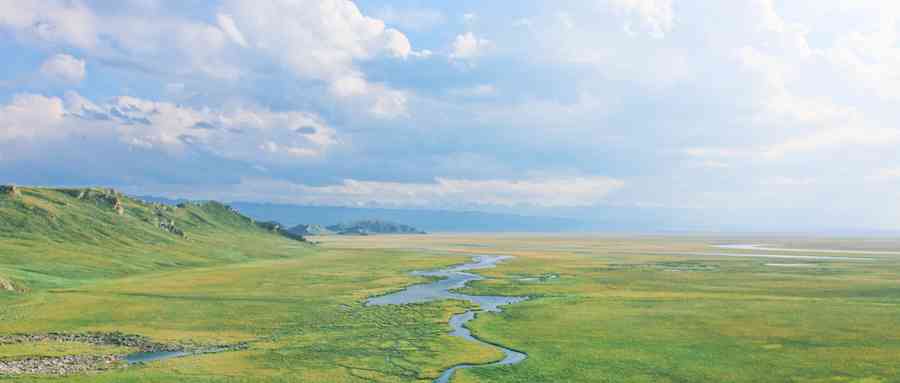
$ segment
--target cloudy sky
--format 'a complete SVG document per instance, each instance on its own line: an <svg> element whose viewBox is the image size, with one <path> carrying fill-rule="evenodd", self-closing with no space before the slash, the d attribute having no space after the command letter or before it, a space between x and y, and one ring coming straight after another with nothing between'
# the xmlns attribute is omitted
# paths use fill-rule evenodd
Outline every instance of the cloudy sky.
<svg viewBox="0 0 900 383"><path fill-rule="evenodd" d="M602 214L604 208L698 209L708 221L733 222L763 218L798 225L885 228L900 228L900 2L880 0L689 0L469 1L349 0L0 0L0 176L0 182L45 185L109 185L137 194L291 203Z"/></svg>

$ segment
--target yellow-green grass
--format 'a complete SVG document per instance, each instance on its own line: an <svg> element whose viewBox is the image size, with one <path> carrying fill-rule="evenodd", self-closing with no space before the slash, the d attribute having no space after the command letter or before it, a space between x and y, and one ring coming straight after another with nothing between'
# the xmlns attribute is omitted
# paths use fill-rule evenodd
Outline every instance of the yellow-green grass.
<svg viewBox="0 0 900 383"><path fill-rule="evenodd" d="M158 342L215 344L250 341L248 350L170 360L108 372L66 377L66 381L86 382L227 381L300 381L347 382L378 380L388 382L430 381L449 366L465 362L490 362L503 357L496 349L470 343L449 336L448 317L469 308L462 302L443 302L420 305L365 307L365 297L391 292L425 279L408 275L408 271L444 267L467 260L464 256L436 256L418 252L382 250L324 249L278 236L220 204L210 203L171 208L148 204L104 190L89 190L86 197L78 190L22 188L20 196L0 195L0 278L12 280L22 291L0 291L0 334L59 332L117 331L147 336ZM186 232L187 239L162 230L155 220L161 214ZM45 376L4 376L0 380L50 381L59 379ZM42 345L36 343L30 351L26 345L17 352L42 352ZM125 210L119 215L111 199L118 198Z"/></svg>
<svg viewBox="0 0 900 383"><path fill-rule="evenodd" d="M97 201L77 199L63 190L24 189L20 200L0 196L0 217L14 217L0 224L0 278L11 280L26 291L0 291L0 333L118 331L149 336L155 341L204 344L249 341L248 350L175 359L100 373L69 376L64 381L83 382L429 382L445 368L460 363L486 363L503 357L496 349L448 336L448 317L469 308L462 302L448 301L414 305L366 307L366 297L387 293L424 280L407 274L410 270L433 269L463 262L474 254L509 254L518 258L481 272L491 278L468 287L466 293L532 296L531 300L506 307L503 313L483 314L469 324L478 337L529 353L529 358L519 365L459 371L453 382L895 382L900 373L900 256L868 255L876 261L785 261L815 264L807 268L771 267L772 259L667 255L663 252L704 252L710 242L727 242L727 238L637 238L515 235L465 235L322 237L318 248L276 236L217 204L193 205L168 212L188 234L188 239L175 238L144 221L154 207L126 198L123 216ZM897 249L897 243L873 243L859 240L741 239L728 242L781 243L798 248ZM46 382L61 378L19 375L0 380ZM40 344L14 352L45 352Z"/></svg>
<svg viewBox="0 0 900 383"><path fill-rule="evenodd" d="M360 239L326 238L322 240L335 246L390 248L430 248L467 253L511 254L518 257L498 268L482 271L493 279L474 283L467 293L519 295L532 295L535 299L507 307L502 314L482 316L470 325L478 336L528 353L529 358L520 365L459 371L454 382L900 382L900 256L879 255L871 262L791 260L662 255L666 251L710 251L708 243L728 241L721 238L625 238L561 236L444 236L425 239L410 237L384 237ZM759 243L789 243L794 247L885 249L899 249L897 241L875 245L862 240L763 240ZM767 263L814 263L809 269L766 266Z"/></svg>
<svg viewBox="0 0 900 383"><path fill-rule="evenodd" d="M145 335L159 341L209 343L251 341L250 350L178 359L104 374L68 378L74 381L205 381L245 378L251 380L290 381L294 379L328 382L377 380L386 382L431 381L446 367L463 362L487 362L503 357L496 349L477 345L447 336L449 316L467 308L460 302L445 302L422 305L366 307L362 303L366 296L382 294L422 280L406 274L411 270L442 267L463 261L465 257L431 256L407 252L327 249L287 260L266 260L222 266L153 273L80 285L74 288L31 292L8 301L0 317L0 333L42 332L115 331ZM29 377L24 381L39 381L49 378Z"/></svg>

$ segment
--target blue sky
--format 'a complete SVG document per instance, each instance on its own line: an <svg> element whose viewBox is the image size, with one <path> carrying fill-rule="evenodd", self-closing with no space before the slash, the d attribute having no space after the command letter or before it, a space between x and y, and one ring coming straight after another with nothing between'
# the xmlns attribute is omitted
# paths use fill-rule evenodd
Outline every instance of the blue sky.
<svg viewBox="0 0 900 383"><path fill-rule="evenodd" d="M898 228L900 181L900 112L900 5L883 1L728 1L622 0L487 2L483 1L285 0L160 1L0 0L0 49L5 69L0 72L0 182L47 185L109 185L137 194L252 201L505 211L577 215L604 214L605 209L685 209L696 212L696 221L713 226L761 221L798 228L821 227Z"/></svg>

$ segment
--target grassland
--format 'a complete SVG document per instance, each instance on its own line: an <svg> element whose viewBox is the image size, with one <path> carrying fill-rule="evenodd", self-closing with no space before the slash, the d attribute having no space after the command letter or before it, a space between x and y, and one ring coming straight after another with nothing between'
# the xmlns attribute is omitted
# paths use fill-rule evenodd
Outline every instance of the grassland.
<svg viewBox="0 0 900 383"><path fill-rule="evenodd" d="M215 203L165 208L119 196L120 214L110 193L96 189L92 195L70 190L22 189L19 197L0 196L0 279L10 281L15 291L0 289L0 334L55 332L115 331L146 336L158 342L216 344L246 341L251 345L246 350L190 357L65 378L74 382L429 382L450 365L494 361L501 357L496 350L448 336L447 318L466 309L462 302L366 307L365 298L421 281L406 271L436 268L462 262L474 254L505 254L517 257L495 269L478 271L491 279L474 283L465 293L532 296L531 300L506 307L503 313L482 315L470 324L478 337L529 353L527 361L514 366L462 370L452 382L899 382L900 354L900 255L866 255L875 261L814 261L672 255L665 252L705 252L710 242L736 242L725 239L691 238L438 235L416 236L322 237L319 247L288 239ZM102 347L74 344L0 345L0 358L106 353ZM762 239L738 241L789 245L798 248L899 249L893 241ZM0 376L0 380L35 382L60 381L50 376ZM810 264L806 267L770 267L772 262ZM170 222L185 234L167 229Z"/></svg>
<svg viewBox="0 0 900 383"><path fill-rule="evenodd" d="M271 233L219 204L196 204L166 211L187 236L174 235L143 218L155 216L155 207L123 196L124 213L120 214L105 200L77 198L78 192L23 188L21 197L0 199L0 212L4 217L0 253L0 276L20 287L19 291L0 291L0 334L56 332L116 331L147 336L158 342L217 344L242 341L251 342L248 350L171 360L94 375L69 376L67 382L248 381L395 382L430 381L445 367L466 361L490 361L501 357L493 348L473 346L446 334L448 317L465 309L459 302L409 306L364 307L361 302L367 296L385 293L420 280L405 274L411 270L446 266L466 259L389 250L322 249ZM32 350L17 347L16 354L51 356L56 352L37 344ZM4 377L18 381L52 381L58 378L35 376Z"/></svg>
<svg viewBox="0 0 900 383"><path fill-rule="evenodd" d="M813 261L813 268L771 267L772 259L663 255L666 251L705 252L709 243L728 239L678 238L603 238L516 236L433 236L429 238L377 237L351 240L336 237L330 246L372 248L425 248L462 253L512 254L518 258L500 267L483 272L492 279L475 283L466 293L532 295L535 299L507 307L500 315L486 315L471 323L477 336L528 352L530 358L519 365L461 371L454 382L900 382L900 256L883 255L871 262ZM798 248L900 249L897 242L774 239ZM760 243L773 243L772 239L754 239Z"/></svg>

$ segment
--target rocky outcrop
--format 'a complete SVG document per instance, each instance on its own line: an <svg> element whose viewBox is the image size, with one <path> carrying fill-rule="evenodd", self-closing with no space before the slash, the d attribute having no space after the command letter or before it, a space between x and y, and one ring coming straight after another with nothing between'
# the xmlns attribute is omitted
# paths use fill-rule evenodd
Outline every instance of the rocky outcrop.
<svg viewBox="0 0 900 383"><path fill-rule="evenodd" d="M175 226L175 221L170 219L160 218L158 225L161 229L174 235L184 238L186 237L184 231L180 229Z"/></svg>
<svg viewBox="0 0 900 383"><path fill-rule="evenodd" d="M93 201L99 204L108 205L117 215L124 215L125 211L123 203L123 195L114 189L90 188L84 189L56 189L59 191L81 200L89 201Z"/></svg>
<svg viewBox="0 0 900 383"><path fill-rule="evenodd" d="M10 281L3 278L0 278L0 291L19 292L21 291L17 286Z"/></svg>
<svg viewBox="0 0 900 383"><path fill-rule="evenodd" d="M120 215L124 215L125 210L120 197L115 197L113 201L113 208L119 216Z"/></svg>
<svg viewBox="0 0 900 383"><path fill-rule="evenodd" d="M17 344L49 341L62 343L73 342L97 345L125 347L145 353L166 352L175 352L195 355L242 350L249 348L248 343L202 345L196 344L166 344L154 342L144 336L115 332L110 333L66 333L20 334L0 336L0 344ZM0 359L0 377L7 375L26 375L30 374L63 376L80 373L103 371L126 366L127 355L119 354L109 355L69 355L54 357L26 357L18 359Z"/></svg>
<svg viewBox="0 0 900 383"><path fill-rule="evenodd" d="M124 356L120 355L103 355L99 356L89 355L68 355L59 357L33 357L17 360L5 361L0 359L0 376L5 375L40 374L41 375L67 375L92 371L100 371L112 368L122 363Z"/></svg>
<svg viewBox="0 0 900 383"><path fill-rule="evenodd" d="M171 234L178 236L182 238L186 238L184 231L177 227L174 219L170 218L168 213L170 212L171 208L163 205L154 205L154 209L156 217L156 223L159 228Z"/></svg>
<svg viewBox="0 0 900 383"><path fill-rule="evenodd" d="M330 233L327 229L320 225L316 224L301 224L287 230L287 231L293 234L304 236L307 235L324 235Z"/></svg>
<svg viewBox="0 0 900 383"><path fill-rule="evenodd" d="M13 198L21 196L21 193L19 189L14 185L0 185L0 195L5 195L11 198Z"/></svg>

